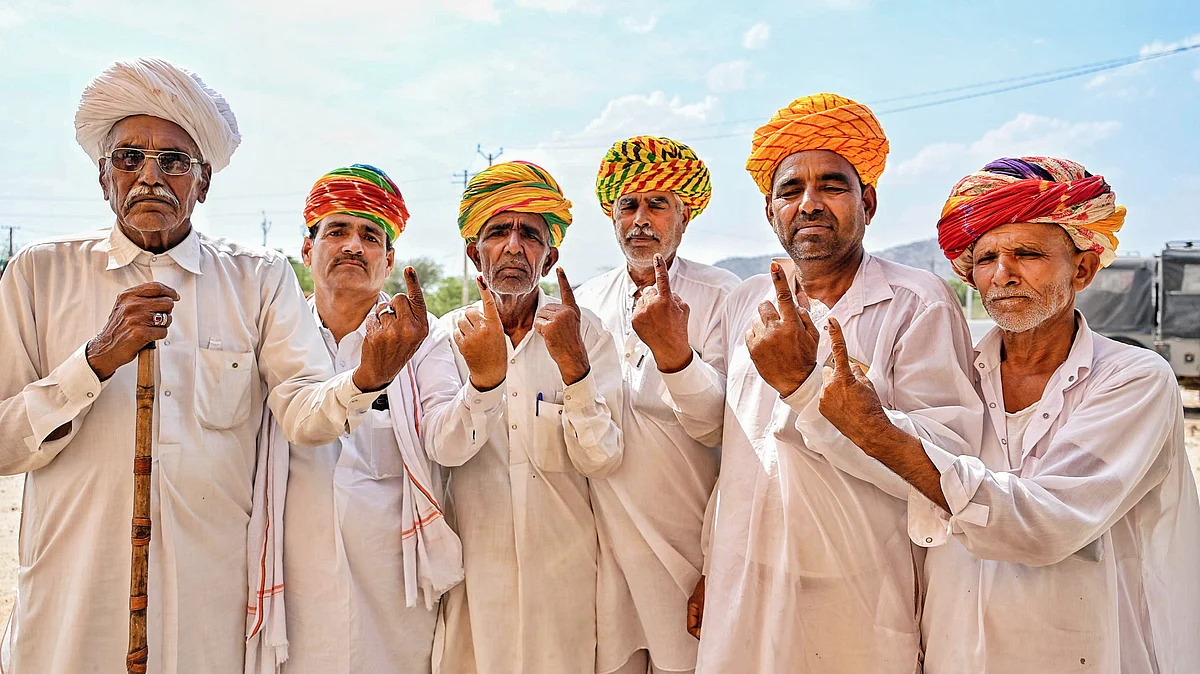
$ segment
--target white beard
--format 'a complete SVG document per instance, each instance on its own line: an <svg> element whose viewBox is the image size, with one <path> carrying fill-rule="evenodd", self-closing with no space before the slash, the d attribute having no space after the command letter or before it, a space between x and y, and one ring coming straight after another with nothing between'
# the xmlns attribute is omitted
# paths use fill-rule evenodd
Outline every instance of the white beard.
<svg viewBox="0 0 1200 674"><path fill-rule="evenodd" d="M984 306L990 316L1002 330L1012 333L1025 332L1036 328L1063 310L1072 299L1070 278L1049 285L1044 295L1020 293L1006 293L1001 287L993 287L983 299ZM1000 298L1018 296L1028 298L1028 308L1023 311L1006 310L996 307L995 302Z"/></svg>

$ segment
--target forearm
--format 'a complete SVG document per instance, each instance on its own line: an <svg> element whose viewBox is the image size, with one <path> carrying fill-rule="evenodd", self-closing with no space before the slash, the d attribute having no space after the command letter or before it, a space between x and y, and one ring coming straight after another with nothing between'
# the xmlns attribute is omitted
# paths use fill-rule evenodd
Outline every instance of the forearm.
<svg viewBox="0 0 1200 674"><path fill-rule="evenodd" d="M665 387L662 399L673 411L676 418L690 437L709 447L720 447L723 427L725 396L725 376L696 354L687 366L678 372L661 374Z"/></svg>
<svg viewBox="0 0 1200 674"><path fill-rule="evenodd" d="M851 441L868 455L881 463L946 512L951 511L941 487L941 475L932 461L925 452L921 440L895 426L881 410L880 417L866 421L861 427L861 431L852 433Z"/></svg>

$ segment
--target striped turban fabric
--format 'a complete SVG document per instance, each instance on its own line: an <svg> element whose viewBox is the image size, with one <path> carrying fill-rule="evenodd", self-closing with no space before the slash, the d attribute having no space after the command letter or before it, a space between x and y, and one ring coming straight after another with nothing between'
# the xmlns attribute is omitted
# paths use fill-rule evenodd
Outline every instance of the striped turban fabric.
<svg viewBox="0 0 1200 674"><path fill-rule="evenodd" d="M750 156L745 166L763 194L770 195L776 169L783 159L797 152L812 150L828 150L839 154L854 166L864 184L875 186L885 167L889 144L878 120L869 108L850 99L835 94L823 93L796 99L787 107L779 110L766 124L755 131Z"/></svg>
<svg viewBox="0 0 1200 674"><path fill-rule="evenodd" d="M564 197L557 182L545 169L533 163L522 161L512 161L494 165L477 174L469 181L461 200L458 221L461 236L468 241L475 241L484 225L492 217L503 212L533 213L542 215L548 225L551 246L556 247L560 244L572 219L570 210L572 203Z"/></svg>
<svg viewBox="0 0 1200 674"><path fill-rule="evenodd" d="M596 182L597 196L606 215L611 217L614 203L624 194L646 192L674 192L689 210L691 219L700 215L711 199L712 189L709 171L692 149L685 145L667 138L647 136L638 136L616 143L609 149L601 163Z"/></svg>
<svg viewBox="0 0 1200 674"><path fill-rule="evenodd" d="M322 176L313 186L305 203L304 214L307 229L311 228L324 218L333 214L345 214L364 218L373 222L383 229L389 241L393 241L404 229L409 218L409 213L399 189L381 169L365 164L355 164L348 167L335 169Z"/></svg>
<svg viewBox="0 0 1200 674"><path fill-rule="evenodd" d="M973 245L985 233L999 226L1012 223L1042 223L1059 225L1066 230L1078 250L1097 252L1103 267L1115 260L1118 243L1116 233L1124 224L1126 208L1115 204L1115 194L1102 176L1091 175L1081 164L1064 159L1045 157L999 158L958 182L948 198L937 226L939 244L959 276L970 284L973 265Z"/></svg>

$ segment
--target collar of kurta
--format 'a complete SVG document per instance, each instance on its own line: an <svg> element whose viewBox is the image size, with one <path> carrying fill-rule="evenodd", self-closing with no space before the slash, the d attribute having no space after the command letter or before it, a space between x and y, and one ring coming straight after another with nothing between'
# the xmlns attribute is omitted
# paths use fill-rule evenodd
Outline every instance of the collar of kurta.
<svg viewBox="0 0 1200 674"><path fill-rule="evenodd" d="M336 354L337 350L337 345L332 339L332 333L325 325L319 313L316 303L316 293L314 292L307 299L311 312L315 319L330 350L331 355ZM365 315L363 320L353 334L357 334L360 338L365 339L367 319L370 317ZM381 291L378 294L377 304L390 302L390 298L385 292Z"/></svg>
<svg viewBox="0 0 1200 674"><path fill-rule="evenodd" d="M1058 367L1052 379L1047 385L1047 390L1055 380L1066 379L1064 389L1076 385L1085 378L1086 372L1090 369L1094 356L1094 345L1093 334L1088 325L1084 316L1076 309L1075 314L1077 328L1075 338L1066 360ZM990 373L1000 367L1001 363L1002 330L997 326L981 339L975 350L974 368L979 375Z"/></svg>
<svg viewBox="0 0 1200 674"><path fill-rule="evenodd" d="M109 258L106 270L120 269L132 263L141 255L153 256L153 254L140 248L123 233L118 225L113 224L107 242L107 246ZM196 275L201 275L201 247L197 230L193 226L186 238L174 247L164 253L184 269Z"/></svg>
<svg viewBox="0 0 1200 674"><path fill-rule="evenodd" d="M864 308L893 298L894 293L876 258L865 251L851 286L835 306L846 307L846 318L861 314ZM789 257L772 258L772 261L780 264L789 282L789 286L795 291L797 287L796 266L794 261Z"/></svg>
<svg viewBox="0 0 1200 674"><path fill-rule="evenodd" d="M632 279L626 266L625 271L622 277L624 284L624 291L627 296L634 298L638 295L639 289L637 285ZM680 256L676 254L667 270L669 282L674 286L678 272L681 271L684 264Z"/></svg>

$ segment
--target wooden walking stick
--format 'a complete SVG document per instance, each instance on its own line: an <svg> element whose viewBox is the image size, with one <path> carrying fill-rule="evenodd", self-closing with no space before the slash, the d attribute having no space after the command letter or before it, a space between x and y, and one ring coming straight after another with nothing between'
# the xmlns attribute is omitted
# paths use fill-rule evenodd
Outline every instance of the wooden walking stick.
<svg viewBox="0 0 1200 674"><path fill-rule="evenodd" d="M134 469L134 499L131 538L131 569L129 635L129 648L127 658L127 671L131 674L143 674L147 671L148 651L147 639L148 573L148 557L151 531L150 499L152 464L153 425L153 411L155 395L155 345L152 341L138 353L137 363L136 414Z"/></svg>

